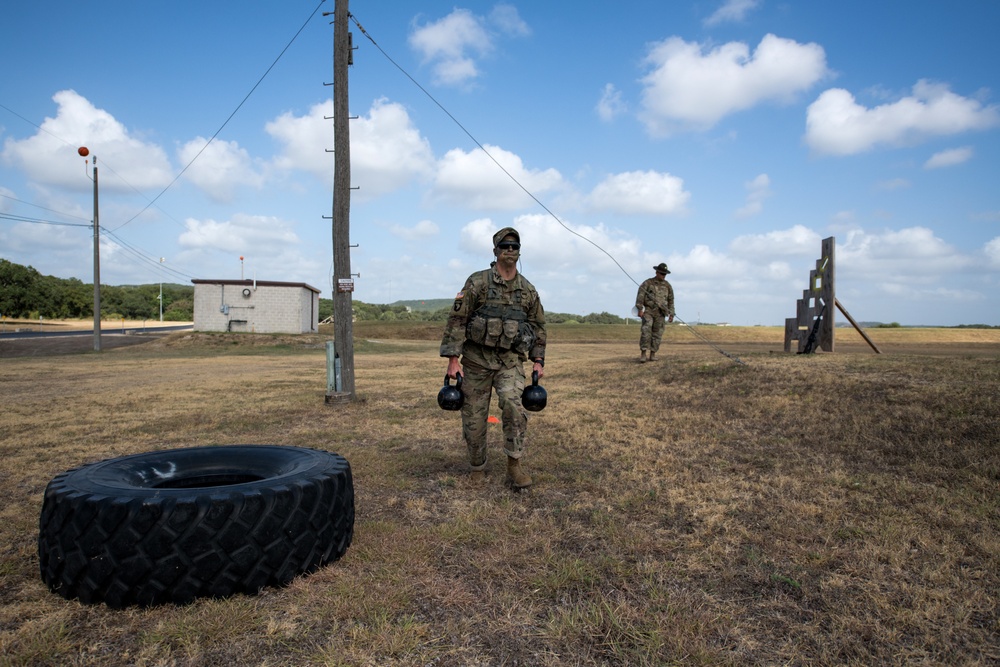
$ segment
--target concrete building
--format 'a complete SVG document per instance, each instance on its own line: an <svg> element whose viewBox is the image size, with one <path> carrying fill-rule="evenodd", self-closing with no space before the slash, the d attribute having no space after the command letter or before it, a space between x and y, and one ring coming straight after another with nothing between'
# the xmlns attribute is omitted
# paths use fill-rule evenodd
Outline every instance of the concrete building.
<svg viewBox="0 0 1000 667"><path fill-rule="evenodd" d="M318 333L319 291L308 284L253 280L218 280L194 279L194 331L221 331L267 333Z"/></svg>

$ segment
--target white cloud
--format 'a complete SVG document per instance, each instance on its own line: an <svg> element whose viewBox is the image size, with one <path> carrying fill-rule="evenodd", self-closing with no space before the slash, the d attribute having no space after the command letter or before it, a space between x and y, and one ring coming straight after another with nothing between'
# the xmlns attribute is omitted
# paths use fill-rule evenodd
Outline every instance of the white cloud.
<svg viewBox="0 0 1000 667"><path fill-rule="evenodd" d="M467 153L461 149L450 150L439 162L432 199L450 202L472 209L499 209L508 210L526 207L533 203L521 186L535 196L565 188L565 184L559 172L553 169L539 170L530 170L524 166L520 157L499 147L486 145L485 149L489 154L477 148Z"/></svg>
<svg viewBox="0 0 1000 667"><path fill-rule="evenodd" d="M506 4L498 4L491 11L489 17L489 23L495 27L504 34L513 36L524 37L531 34L531 28L523 21L514 5Z"/></svg>
<svg viewBox="0 0 1000 667"><path fill-rule="evenodd" d="M913 87L912 94L897 101L869 109L857 103L853 95L844 89L829 89L808 107L805 141L814 150L820 153L840 156L861 153L882 145L893 147L916 144L936 136L949 136L969 131L987 129L1000 124L1000 110L995 106L984 107L981 102L952 93L946 86L921 80Z"/></svg>
<svg viewBox="0 0 1000 667"><path fill-rule="evenodd" d="M354 196L363 201L402 187L416 179L430 178L434 168L434 156L428 141L413 124L406 110L401 104L389 102L383 98L375 101L367 115L351 121L351 149L352 183L360 188Z"/></svg>
<svg viewBox="0 0 1000 667"><path fill-rule="evenodd" d="M171 261L176 266L197 267L198 278L234 278L241 275L247 279L260 279L304 282L320 289L328 289L330 285L327 277L317 281L317 276L329 276L329 249L319 252L303 243L290 221L274 216L235 214L227 220L199 219L190 218L185 221L185 230L178 239L181 250Z"/></svg>
<svg viewBox="0 0 1000 667"><path fill-rule="evenodd" d="M364 201L406 186L414 180L431 177L434 167L434 158L429 143L413 125L405 107L382 98L374 101L367 115L351 120L351 156L352 184L360 188L352 193L352 199ZM283 153L277 160L277 166L284 169L299 169L309 172L322 181L332 183L334 165L333 154L325 151L332 148L334 138L331 121L326 119L332 115L332 102L314 105L306 115L297 117L288 112L266 125L266 131L285 145Z"/></svg>
<svg viewBox="0 0 1000 667"><path fill-rule="evenodd" d="M420 53L425 63L433 63L435 82L441 85L451 85L463 83L478 76L479 73L473 60L468 54L469 50L480 57L493 49L492 41L478 18L466 9L455 9L451 14L437 21L414 27L409 39L410 46Z"/></svg>
<svg viewBox="0 0 1000 667"><path fill-rule="evenodd" d="M277 217L236 214L228 221L218 221L211 219L199 220L191 217L185 220L185 230L178 239L181 246L186 249L207 249L220 250L235 255L265 254L281 247L291 247L299 244L299 238L292 229L290 223Z"/></svg>
<svg viewBox="0 0 1000 667"><path fill-rule="evenodd" d="M427 220L422 220L412 227L406 227L397 224L390 227L390 232L395 236L408 241L427 239L435 236L439 233L440 229L434 222Z"/></svg>
<svg viewBox="0 0 1000 667"><path fill-rule="evenodd" d="M25 223L17 223L10 226L6 225L0 226L0 246L3 250L4 258L8 258L10 253L24 253L30 256L44 254L50 259L54 257L57 264L64 263L68 265L80 260L82 243L89 242L86 232L82 233L78 229L65 226L55 226ZM31 261L16 261L22 264L31 264ZM89 232L89 238L92 239L92 232Z"/></svg>
<svg viewBox="0 0 1000 667"><path fill-rule="evenodd" d="M80 191L92 189L92 182L87 175L93 172L84 166L84 158L77 154L77 147L88 146L92 158L97 157L101 191L123 192L163 188L173 180L172 168L162 148L131 135L124 125L108 112L93 106L88 100L72 90L63 90L52 96L58 107L56 118L46 118L35 135L23 140L5 139L2 156L4 160L23 170L29 179L39 184L54 185Z"/></svg>
<svg viewBox="0 0 1000 667"><path fill-rule="evenodd" d="M732 279L747 275L748 267L746 260L723 253L714 252L708 245L699 244L694 246L686 255L671 255L668 265L672 272L671 280L676 281L707 279L714 281Z"/></svg>
<svg viewBox="0 0 1000 667"><path fill-rule="evenodd" d="M332 153L327 153L325 149L333 149L333 135L332 121L325 119L332 116L332 100L324 103L313 105L304 116L296 116L290 111L265 124L265 131L284 146L275 161L278 168L287 170L296 169L311 173L318 178L332 181L333 167L334 163Z"/></svg>
<svg viewBox="0 0 1000 667"><path fill-rule="evenodd" d="M974 150L970 147L960 147L939 152L935 154L925 162L924 169L934 169L954 166L965 162L972 158Z"/></svg>
<svg viewBox="0 0 1000 667"><path fill-rule="evenodd" d="M627 106L622 100L622 93L611 83L605 85L596 108L599 117L602 121L611 122L614 118L627 111Z"/></svg>
<svg viewBox="0 0 1000 667"><path fill-rule="evenodd" d="M179 151L180 160L185 165L194 160L184 173L184 177L190 181L217 202L228 203L233 200L237 187L246 186L259 189L264 181L264 176L259 170L255 170L253 162L245 149L240 148L237 142L228 142L217 139L206 146L207 138L197 137L181 147Z"/></svg>
<svg viewBox="0 0 1000 667"><path fill-rule="evenodd" d="M492 235L507 224L495 224L490 218L479 218L471 221L462 227L460 231L459 244L462 250L474 256L490 257L492 250ZM522 243L526 242L522 235Z"/></svg>
<svg viewBox="0 0 1000 667"><path fill-rule="evenodd" d="M736 216L742 218L750 217L760 214L763 209L763 203L765 199L771 196L770 185L770 180L767 174L760 174L751 181L746 183L745 187L748 192L745 205L736 211Z"/></svg>
<svg viewBox="0 0 1000 667"><path fill-rule="evenodd" d="M824 49L815 43L803 44L768 33L751 55L746 44L734 41L709 50L701 44L673 37L653 45L644 62L652 70L641 79L645 87L642 96L643 109L640 116L652 136L665 136L682 129L709 129L727 115L750 108L764 102L788 103L828 74Z"/></svg>
<svg viewBox="0 0 1000 667"><path fill-rule="evenodd" d="M741 22L749 11L756 8L759 4L759 0L727 0L711 15L703 22L707 26L713 26L725 22Z"/></svg>
<svg viewBox="0 0 1000 667"><path fill-rule="evenodd" d="M513 5L499 3L486 18L478 16L466 9L457 8L443 18L420 25L415 21L408 41L411 47L420 54L424 62L431 64L435 83L444 86L463 85L479 77L480 73L477 60L491 54L496 47L496 38L501 35L523 37L530 34L530 28L521 18Z"/></svg>
<svg viewBox="0 0 1000 667"><path fill-rule="evenodd" d="M633 171L608 176L596 186L587 198L587 202L593 209L631 215L674 215L683 213L691 195L684 188L683 180L668 173L649 171Z"/></svg>
<svg viewBox="0 0 1000 667"><path fill-rule="evenodd" d="M1000 269L1000 237L995 237L984 246L984 252L991 266L996 269Z"/></svg>
<svg viewBox="0 0 1000 667"><path fill-rule="evenodd" d="M645 265L651 267L663 259L655 259L640 252L640 242L633 237L602 225L592 226L575 224L570 221L558 221L551 216L543 214L524 214L509 222L499 223L487 218L481 218L467 223L461 230L460 247L472 256L486 262L492 259L492 236L500 227L513 226L518 230L521 240L521 260L525 267L530 267L536 286L568 283L581 290L581 298L586 299L585 290L607 283L606 275L622 276L615 261L632 271L652 272Z"/></svg>
<svg viewBox="0 0 1000 667"><path fill-rule="evenodd" d="M521 269L539 290L547 309L582 314L605 311L627 314L635 289L628 277L638 282L652 274L651 267L664 260L670 267L680 317L688 322L707 315L710 321L776 324L795 314L796 301L805 289L820 252L823 235L803 225L737 237L723 250L704 243L679 247L672 253L620 229L563 221L565 228L547 214L521 215L510 221L484 218L469 222L461 231L459 245L465 255L447 265L447 273L464 278L470 271L485 268L492 257L490 238L498 228L513 224L522 234ZM1000 267L1000 236L974 255L965 254L926 229L918 227L884 231L866 231L856 226L837 235L837 293L856 318L931 324L949 321L948 304L983 301L987 295L972 282L977 267Z"/></svg>
<svg viewBox="0 0 1000 667"><path fill-rule="evenodd" d="M838 274L849 272L854 279L870 279L874 288L884 284L907 283L932 283L944 275L965 270L971 266L971 259L935 235L932 230L924 227L913 227L880 233L871 233L860 230L849 231L845 242L838 244L836 251Z"/></svg>
<svg viewBox="0 0 1000 667"><path fill-rule="evenodd" d="M766 262L789 256L802 257L812 256L820 251L822 239L818 233L802 225L796 225L788 229L772 231L764 234L744 235L736 238L729 244L730 252L735 256L759 262Z"/></svg>

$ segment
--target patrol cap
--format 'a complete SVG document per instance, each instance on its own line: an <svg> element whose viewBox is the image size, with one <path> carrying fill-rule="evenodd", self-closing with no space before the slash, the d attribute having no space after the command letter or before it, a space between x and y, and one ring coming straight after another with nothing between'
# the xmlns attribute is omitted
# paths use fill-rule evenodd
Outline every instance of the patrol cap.
<svg viewBox="0 0 1000 667"><path fill-rule="evenodd" d="M520 239L518 231L511 227L504 227L493 235L493 247L497 248L500 242L508 235L513 235L516 239L518 243L520 243Z"/></svg>
<svg viewBox="0 0 1000 667"><path fill-rule="evenodd" d="M668 269L666 263L662 262L660 264L653 267L656 272L661 273L667 274L672 273Z"/></svg>

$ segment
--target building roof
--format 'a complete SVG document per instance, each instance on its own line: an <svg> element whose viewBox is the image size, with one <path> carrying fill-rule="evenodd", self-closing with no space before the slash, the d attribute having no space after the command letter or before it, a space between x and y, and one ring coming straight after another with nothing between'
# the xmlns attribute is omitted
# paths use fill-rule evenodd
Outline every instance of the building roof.
<svg viewBox="0 0 1000 667"><path fill-rule="evenodd" d="M195 284L232 285L250 287L255 286L282 287L302 288L310 290L315 293L320 294L322 291L305 283L257 280L238 280L216 279L192 279L191 282Z"/></svg>

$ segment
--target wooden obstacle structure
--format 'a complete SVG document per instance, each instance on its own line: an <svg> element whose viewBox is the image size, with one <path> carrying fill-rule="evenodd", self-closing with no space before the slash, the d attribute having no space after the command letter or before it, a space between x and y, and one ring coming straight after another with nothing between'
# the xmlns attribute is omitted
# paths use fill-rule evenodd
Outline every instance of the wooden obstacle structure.
<svg viewBox="0 0 1000 667"><path fill-rule="evenodd" d="M821 256L816 262L815 269L810 271L809 288L803 291L803 297L797 301L797 314L795 318L787 318L785 322L784 352L791 352L792 341L797 341L797 353L804 354L813 353L817 348L832 353L835 349L835 309L839 309L850 323L861 335L876 353L882 353L863 329L852 317L836 297L835 288L835 237L830 237L822 241Z"/></svg>

